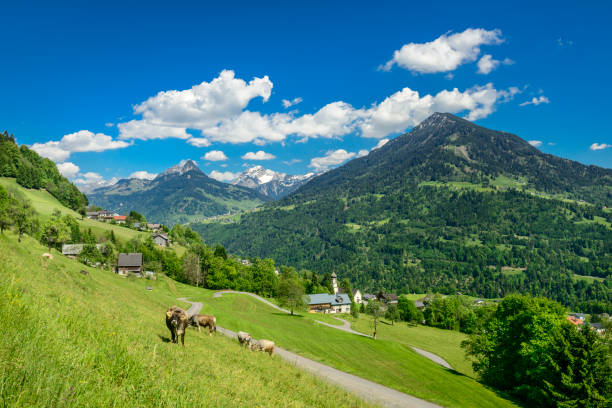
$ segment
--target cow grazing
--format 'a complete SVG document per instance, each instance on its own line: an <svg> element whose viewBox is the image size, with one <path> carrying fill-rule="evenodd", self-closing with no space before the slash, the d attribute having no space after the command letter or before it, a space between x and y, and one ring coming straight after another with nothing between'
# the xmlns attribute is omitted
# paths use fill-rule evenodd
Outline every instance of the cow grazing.
<svg viewBox="0 0 612 408"><path fill-rule="evenodd" d="M213 331L216 331L216 318L211 315L195 314L197 315L192 316L190 320L190 325L197 327L200 332L202 327L209 327L209 335L212 336Z"/></svg>
<svg viewBox="0 0 612 408"><path fill-rule="evenodd" d="M248 345L251 339L251 335L248 333L240 331L240 332L237 333L237 337L240 344L244 346Z"/></svg>
<svg viewBox="0 0 612 408"><path fill-rule="evenodd" d="M274 351L274 342L269 340L260 340L250 339L249 344L249 348L253 351L260 351L265 352L272 356Z"/></svg>
<svg viewBox="0 0 612 408"><path fill-rule="evenodd" d="M185 310L177 306L173 306L167 310L166 315L166 324L171 333L172 341L173 343L177 343L180 335L181 343L184 347L184 341L185 331L189 324L189 316Z"/></svg>

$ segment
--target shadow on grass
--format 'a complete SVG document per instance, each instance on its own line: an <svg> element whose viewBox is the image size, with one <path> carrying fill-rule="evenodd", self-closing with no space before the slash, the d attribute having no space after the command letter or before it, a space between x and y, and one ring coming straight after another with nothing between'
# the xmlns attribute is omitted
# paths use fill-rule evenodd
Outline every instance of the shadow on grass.
<svg viewBox="0 0 612 408"><path fill-rule="evenodd" d="M271 314L281 316L293 317L297 317L302 318L305 316L298 314L294 314L292 315L287 313L279 312L274 312Z"/></svg>
<svg viewBox="0 0 612 408"><path fill-rule="evenodd" d="M158 337L162 340L162 342L166 343L170 343L171 341L171 339L165 336L159 335L158 333Z"/></svg>

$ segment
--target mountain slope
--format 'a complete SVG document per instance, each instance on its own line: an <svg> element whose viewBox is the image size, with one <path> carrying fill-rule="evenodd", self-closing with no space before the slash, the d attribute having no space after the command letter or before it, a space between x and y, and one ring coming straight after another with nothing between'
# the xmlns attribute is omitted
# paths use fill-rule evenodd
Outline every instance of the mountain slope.
<svg viewBox="0 0 612 408"><path fill-rule="evenodd" d="M232 185L238 185L254 189L267 196L273 199L279 199L291 193L309 181L316 173L309 173L302 175L289 175L264 168L261 166L254 166L239 174L236 179L232 181Z"/></svg>
<svg viewBox="0 0 612 408"><path fill-rule="evenodd" d="M89 197L91 202L104 208L122 213L133 210L143 213L149 220L168 224L183 223L208 217L253 208L270 199L253 190L239 186L235 186L217 181L205 175L192 160L188 160L180 163L160 174L154 180L124 179L119 181L114 185L95 190Z"/></svg>
<svg viewBox="0 0 612 408"><path fill-rule="evenodd" d="M236 224L196 224L192 226L209 242L218 241L237 254L275 258L276 262L326 273L333 271L365 290L387 289L421 293L431 291L471 293L476 296L494 297L515 291L549 296L573 307L611 309L612 237L612 213L601 205L610 201L612 170L588 166L542 153L515 135L489 130L448 114L435 114L407 134L400 136L366 156L314 178L294 193L253 213L244 214Z"/></svg>

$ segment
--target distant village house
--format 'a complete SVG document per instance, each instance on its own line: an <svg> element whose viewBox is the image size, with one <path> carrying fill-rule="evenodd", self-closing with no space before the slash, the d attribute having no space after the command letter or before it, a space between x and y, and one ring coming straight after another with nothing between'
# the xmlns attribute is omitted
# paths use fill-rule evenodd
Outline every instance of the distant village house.
<svg viewBox="0 0 612 408"><path fill-rule="evenodd" d="M153 236L153 242L159 246L166 247L170 246L169 245L169 238L167 234L162 233L158 233Z"/></svg>
<svg viewBox="0 0 612 408"><path fill-rule="evenodd" d="M63 244L62 247L62 254L67 257L72 259L76 259L80 254L83 250L85 244ZM100 244L96 244L96 248L99 250L103 249L104 245Z"/></svg>
<svg viewBox="0 0 612 408"><path fill-rule="evenodd" d="M352 293L353 295L353 297L354 303L361 304L363 303L362 295L359 289L354 289Z"/></svg>
<svg viewBox="0 0 612 408"><path fill-rule="evenodd" d="M122 276L128 276L129 274L133 274L139 277L142 277L143 269L143 262L142 253L120 253L118 259L116 273Z"/></svg>
<svg viewBox="0 0 612 408"><path fill-rule="evenodd" d="M318 312L321 313L350 313L351 307L351 300L347 293L339 293L337 282L337 275L332 272L332 283L334 294L313 294L307 295L309 299L308 303L309 307L309 312L314 313Z"/></svg>

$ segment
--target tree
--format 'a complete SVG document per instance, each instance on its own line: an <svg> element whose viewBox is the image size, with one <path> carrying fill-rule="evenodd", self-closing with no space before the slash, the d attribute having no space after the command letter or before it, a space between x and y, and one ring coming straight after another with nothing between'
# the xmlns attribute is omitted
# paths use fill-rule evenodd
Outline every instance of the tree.
<svg viewBox="0 0 612 408"><path fill-rule="evenodd" d="M385 314L385 318L389 320L391 320L393 326L395 321L400 319L400 315L396 304L388 304L387 310L386 310Z"/></svg>
<svg viewBox="0 0 612 408"><path fill-rule="evenodd" d="M12 225L11 212L11 207L15 204L11 197L3 186L0 185L0 232L3 233L5 229Z"/></svg>
<svg viewBox="0 0 612 408"><path fill-rule="evenodd" d="M289 308L292 316L294 314L294 310L302 308L305 304L304 299L304 285L301 283L297 274L293 268L283 268L279 280L279 284L277 292L277 297L281 305Z"/></svg>
<svg viewBox="0 0 612 408"><path fill-rule="evenodd" d="M403 296L400 296L398 300L398 310L400 315L400 319L407 322L418 322L422 321L422 314L417 308L414 302Z"/></svg>
<svg viewBox="0 0 612 408"><path fill-rule="evenodd" d="M27 200L23 200L21 201L17 201L11 209L11 214L18 236L18 242L21 242L21 239L24 233L37 229L38 221L36 212Z"/></svg>
<svg viewBox="0 0 612 408"><path fill-rule="evenodd" d="M372 315L373 317L373 328L374 330L373 335L373 339L376 339L377 335L377 326L378 320L382 314L383 312L382 305L380 301L378 300L371 300L368 302L367 309L368 313Z"/></svg>
<svg viewBox="0 0 612 408"><path fill-rule="evenodd" d="M353 300L352 287L350 281L346 278L344 278L340 283L339 287L342 292L347 294L352 302Z"/></svg>
<svg viewBox="0 0 612 408"><path fill-rule="evenodd" d="M555 407L576 407L581 406L604 407L612 391L612 378L610 370L610 356L603 343L588 327L578 329L565 320L565 310L559 303L543 298L513 295L505 298L496 309L462 345L475 360L473 364L474 369L486 384L510 394L530 406Z"/></svg>
<svg viewBox="0 0 612 408"><path fill-rule="evenodd" d="M63 243L69 239L70 235L68 228L60 219L52 218L44 225L42 233L41 240L48 245L49 251L55 245Z"/></svg>
<svg viewBox="0 0 612 408"><path fill-rule="evenodd" d="M217 245L215 249L214 254L215 257L219 257L225 260L227 259L227 253L225 249L221 244Z"/></svg>
<svg viewBox="0 0 612 408"><path fill-rule="evenodd" d="M188 281L198 287L201 281L202 273L200 263L200 258L198 254L191 251L187 251L183 259L183 272Z"/></svg>

